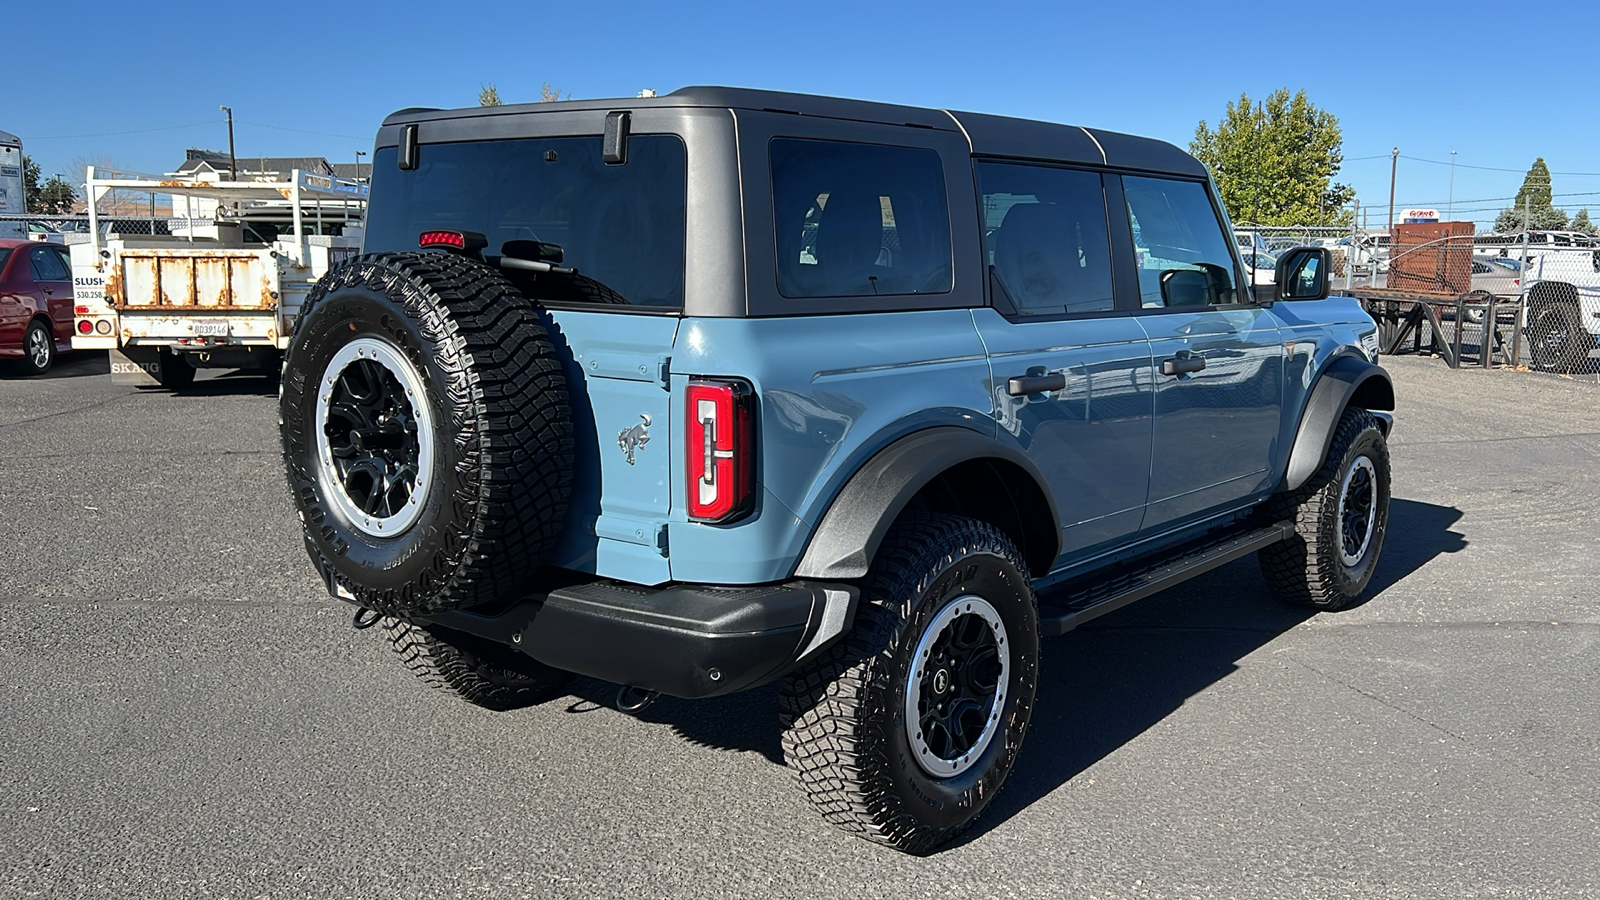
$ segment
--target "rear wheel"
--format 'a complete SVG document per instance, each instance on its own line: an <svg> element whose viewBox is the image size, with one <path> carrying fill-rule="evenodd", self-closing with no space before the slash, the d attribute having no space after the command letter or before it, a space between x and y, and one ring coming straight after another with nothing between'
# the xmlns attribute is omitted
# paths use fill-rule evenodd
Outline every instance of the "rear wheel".
<svg viewBox="0 0 1600 900"><path fill-rule="evenodd" d="M948 515L912 514L898 523L886 538L864 591L864 600L850 635L826 656L785 679L780 694L784 752L805 793L826 819L847 832L912 853L928 852L970 826L1005 781L1015 761L1030 717L1038 678L1039 639L1035 599L1021 555L1008 537L986 522Z"/></svg>
<svg viewBox="0 0 1600 900"><path fill-rule="evenodd" d="M430 687L453 694L471 703L491 710L509 710L534 704L558 695L574 676L569 673L546 666L508 647L467 634L433 626L425 626L390 617L383 620L385 636L409 670Z"/></svg>
<svg viewBox="0 0 1600 900"><path fill-rule="evenodd" d="M42 321L36 320L30 323L24 334L22 364L27 375L42 375L52 367L56 354L54 337L50 326Z"/></svg>
<svg viewBox="0 0 1600 900"><path fill-rule="evenodd" d="M196 368L180 354L162 348L156 358L156 378L163 388L176 391L192 386L196 376Z"/></svg>

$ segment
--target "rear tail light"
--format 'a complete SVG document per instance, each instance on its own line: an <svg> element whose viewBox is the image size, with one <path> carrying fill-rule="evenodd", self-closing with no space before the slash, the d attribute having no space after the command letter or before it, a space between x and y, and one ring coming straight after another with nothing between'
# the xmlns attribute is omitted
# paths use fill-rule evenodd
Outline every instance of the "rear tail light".
<svg viewBox="0 0 1600 900"><path fill-rule="evenodd" d="M93 323L87 320L80 320L77 324L77 329L80 334L90 334L94 327Z"/></svg>
<svg viewBox="0 0 1600 900"><path fill-rule="evenodd" d="M686 440L688 516L691 520L703 522L726 522L747 513L754 503L754 453L753 391L742 382L696 379L689 382L687 392Z"/></svg>

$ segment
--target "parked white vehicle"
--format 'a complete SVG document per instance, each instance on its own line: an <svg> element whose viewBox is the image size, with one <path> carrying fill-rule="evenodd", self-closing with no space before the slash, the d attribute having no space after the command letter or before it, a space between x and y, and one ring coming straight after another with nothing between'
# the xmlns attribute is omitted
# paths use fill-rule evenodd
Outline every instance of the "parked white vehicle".
<svg viewBox="0 0 1600 900"><path fill-rule="evenodd" d="M1523 277L1527 307L1527 330L1530 346L1530 365L1540 370L1570 372L1580 367L1600 343L1600 249L1569 249L1530 254Z"/></svg>
<svg viewBox="0 0 1600 900"><path fill-rule="evenodd" d="M75 314L74 349L111 349L113 375L145 373L171 389L192 383L197 367L252 368L275 372L299 310L315 282L335 264L359 252L367 186L295 169L289 182L219 182L96 178L92 166L88 173L90 231L85 242L72 245ZM112 190L121 198L132 193L171 197L174 217L163 222L170 234L124 234L102 227L96 205Z"/></svg>

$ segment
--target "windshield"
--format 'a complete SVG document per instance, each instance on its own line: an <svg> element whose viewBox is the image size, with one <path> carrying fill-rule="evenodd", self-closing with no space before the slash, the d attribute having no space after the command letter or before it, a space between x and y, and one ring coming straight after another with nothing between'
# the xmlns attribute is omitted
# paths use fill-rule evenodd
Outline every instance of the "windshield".
<svg viewBox="0 0 1600 900"><path fill-rule="evenodd" d="M416 250L420 233L433 229L476 231L488 237L485 258L497 260L506 241L532 239L561 247L562 263L607 286L630 305L680 309L683 303L686 230L686 156L683 142L673 135L634 135L625 165L605 165L600 136L421 145L417 170L398 169L396 147L376 151L364 251Z"/></svg>

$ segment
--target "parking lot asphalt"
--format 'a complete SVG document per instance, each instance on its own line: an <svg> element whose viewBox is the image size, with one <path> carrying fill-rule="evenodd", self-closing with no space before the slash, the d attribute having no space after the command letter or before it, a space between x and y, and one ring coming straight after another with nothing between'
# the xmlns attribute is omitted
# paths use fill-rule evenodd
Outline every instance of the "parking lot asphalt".
<svg viewBox="0 0 1600 900"><path fill-rule="evenodd" d="M570 695L520 712L490 713L421 687L373 632L350 629L351 607L327 598L305 558L279 464L274 390L259 378L205 377L183 395L111 385L103 356L76 357L42 380L0 379L0 696L0 897L188 898L677 897L1600 897L1600 555L1600 387L1518 372L1450 371L1435 359L1390 358L1399 397L1392 524L1370 601L1345 613L1314 616L1272 602L1250 557L1047 642L1035 723L1011 780L970 838L928 858L906 857L837 833L809 809L781 763L772 689L700 703L665 699L636 716L610 708L615 687L580 679Z"/></svg>

